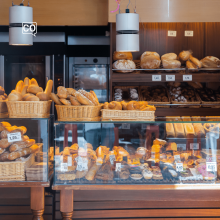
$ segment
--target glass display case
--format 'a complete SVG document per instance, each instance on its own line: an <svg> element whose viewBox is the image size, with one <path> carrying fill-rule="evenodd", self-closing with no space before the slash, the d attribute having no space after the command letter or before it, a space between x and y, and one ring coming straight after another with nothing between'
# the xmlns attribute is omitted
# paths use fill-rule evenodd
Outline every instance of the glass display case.
<svg viewBox="0 0 220 220"><path fill-rule="evenodd" d="M53 141L53 123L54 119L52 115L50 118L41 118L37 119L31 118L21 118L23 119L12 118L0 119L0 182L6 182L10 181L11 183L16 182L48 182L50 177L53 172L53 150L54 146Z"/></svg>
<svg viewBox="0 0 220 220"><path fill-rule="evenodd" d="M54 185L120 185L149 184L153 185L160 184L176 185L181 184L218 184L220 169L220 153L219 130L220 125L217 118L205 117L203 118L199 117L174 117L158 118L153 122L140 122L136 121L130 122L83 122L77 123L59 122L55 123L55 172Z"/></svg>

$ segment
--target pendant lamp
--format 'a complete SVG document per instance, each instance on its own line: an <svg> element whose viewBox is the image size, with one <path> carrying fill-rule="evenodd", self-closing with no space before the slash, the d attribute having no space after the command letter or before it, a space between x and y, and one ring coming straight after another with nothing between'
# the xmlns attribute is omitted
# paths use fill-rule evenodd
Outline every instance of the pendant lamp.
<svg viewBox="0 0 220 220"><path fill-rule="evenodd" d="M29 28L33 21L33 8L29 6L29 2L27 6L26 6L22 3L19 5L14 5L12 1L12 5L9 9L9 45L17 45L24 46L33 45L33 36L31 32L30 28ZM24 26L26 23L26 27L21 27Z"/></svg>

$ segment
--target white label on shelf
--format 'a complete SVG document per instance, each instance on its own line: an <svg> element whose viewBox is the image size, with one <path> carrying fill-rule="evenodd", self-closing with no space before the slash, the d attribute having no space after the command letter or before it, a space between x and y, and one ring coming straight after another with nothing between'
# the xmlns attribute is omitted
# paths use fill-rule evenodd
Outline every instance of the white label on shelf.
<svg viewBox="0 0 220 220"><path fill-rule="evenodd" d="M152 81L161 81L161 75L152 75Z"/></svg>
<svg viewBox="0 0 220 220"><path fill-rule="evenodd" d="M116 163L116 166L115 171L117 172L121 172L121 163Z"/></svg>
<svg viewBox="0 0 220 220"><path fill-rule="evenodd" d="M122 125L122 129L130 129L130 124L124 123Z"/></svg>
<svg viewBox="0 0 220 220"><path fill-rule="evenodd" d="M115 155L111 155L109 156L110 162L113 166L115 159Z"/></svg>
<svg viewBox="0 0 220 220"><path fill-rule="evenodd" d="M181 150L182 148L183 151L186 150L186 144L177 144L177 150Z"/></svg>
<svg viewBox="0 0 220 220"><path fill-rule="evenodd" d="M177 33L177 31L168 31L168 36L172 37L176 37Z"/></svg>
<svg viewBox="0 0 220 220"><path fill-rule="evenodd" d="M174 155L174 160L177 161L181 161L180 156L181 155Z"/></svg>
<svg viewBox="0 0 220 220"><path fill-rule="evenodd" d="M175 81L175 75L166 75L166 81Z"/></svg>
<svg viewBox="0 0 220 220"><path fill-rule="evenodd" d="M74 159L77 161L77 166L76 170L81 171L88 170L88 159L83 157L78 156L78 157Z"/></svg>
<svg viewBox="0 0 220 220"><path fill-rule="evenodd" d="M176 163L176 171L178 172L182 172L183 170L183 163Z"/></svg>
<svg viewBox="0 0 220 220"><path fill-rule="evenodd" d="M66 163L61 163L61 172L67 172L68 170L68 164Z"/></svg>
<svg viewBox="0 0 220 220"><path fill-rule="evenodd" d="M183 75L183 81L192 81L192 75Z"/></svg>
<svg viewBox="0 0 220 220"><path fill-rule="evenodd" d="M72 157L70 156L68 156L68 163L67 161L68 165L68 166L72 166Z"/></svg>
<svg viewBox="0 0 220 220"><path fill-rule="evenodd" d="M216 172L217 170L217 166L216 162L206 162L206 171Z"/></svg>
<svg viewBox="0 0 220 220"><path fill-rule="evenodd" d="M193 31L191 31L187 30L186 32L185 30L185 36L188 37L193 37Z"/></svg>
<svg viewBox="0 0 220 220"><path fill-rule="evenodd" d="M55 166L60 166L60 160L61 156L59 155L55 155Z"/></svg>
<svg viewBox="0 0 220 220"><path fill-rule="evenodd" d="M144 130L146 130L147 126L147 124L142 124L141 128Z"/></svg>
<svg viewBox="0 0 220 220"><path fill-rule="evenodd" d="M13 133L7 134L8 140L8 142L14 142L21 141L21 133L19 132L15 132L17 133Z"/></svg>
<svg viewBox="0 0 220 220"><path fill-rule="evenodd" d="M199 150L199 143L190 143L190 149L193 150Z"/></svg>

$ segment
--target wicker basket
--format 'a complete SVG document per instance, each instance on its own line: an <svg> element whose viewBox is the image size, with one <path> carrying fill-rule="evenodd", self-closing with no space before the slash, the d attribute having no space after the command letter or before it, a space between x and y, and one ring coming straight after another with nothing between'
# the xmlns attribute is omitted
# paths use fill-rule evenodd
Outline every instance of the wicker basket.
<svg viewBox="0 0 220 220"><path fill-rule="evenodd" d="M25 161L16 161L4 162L0 162L0 181L25 181L25 172L26 168L30 167L34 162L34 154L30 154Z"/></svg>
<svg viewBox="0 0 220 220"><path fill-rule="evenodd" d="M125 110L113 110L103 109L102 112L102 121L154 121L155 119L155 111L143 111L135 110L131 111Z"/></svg>
<svg viewBox="0 0 220 220"><path fill-rule="evenodd" d="M8 118L9 117L8 112L4 113L0 113L0 118Z"/></svg>
<svg viewBox="0 0 220 220"><path fill-rule="evenodd" d="M100 120L101 111L102 105L96 106L85 106L87 105L81 106L77 106L59 105L55 105L56 107L58 117L58 121L96 121Z"/></svg>
<svg viewBox="0 0 220 220"><path fill-rule="evenodd" d="M48 118L50 115L50 109L52 101L7 101L7 105L9 114L9 118Z"/></svg>
<svg viewBox="0 0 220 220"><path fill-rule="evenodd" d="M3 113L7 113L8 111L6 102L8 101L3 100L5 101L0 101L0 114Z"/></svg>

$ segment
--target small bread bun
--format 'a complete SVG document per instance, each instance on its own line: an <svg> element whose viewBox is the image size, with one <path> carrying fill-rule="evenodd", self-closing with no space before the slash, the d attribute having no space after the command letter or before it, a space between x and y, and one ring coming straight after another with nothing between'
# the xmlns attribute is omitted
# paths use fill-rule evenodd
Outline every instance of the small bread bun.
<svg viewBox="0 0 220 220"><path fill-rule="evenodd" d="M121 60L133 60L133 57L131 52L119 52L115 51L113 55L113 59L114 61Z"/></svg>
<svg viewBox="0 0 220 220"><path fill-rule="evenodd" d="M139 102L135 101L130 101L127 105L127 110L139 110L140 109L140 105Z"/></svg>
<svg viewBox="0 0 220 220"><path fill-rule="evenodd" d="M27 92L28 85L24 85L21 92L22 98Z"/></svg>
<svg viewBox="0 0 220 220"><path fill-rule="evenodd" d="M165 59L168 60L176 60L177 59L177 55L174 53L166 53L168 54L163 54L165 55L161 56L161 60Z"/></svg>
<svg viewBox="0 0 220 220"><path fill-rule="evenodd" d="M186 61L191 57L189 56L193 53L192 52L191 50L187 51L184 51L180 52L179 56L178 56L181 61Z"/></svg>
<svg viewBox="0 0 220 220"><path fill-rule="evenodd" d="M50 97L52 101L53 101L58 105L62 105L62 104L59 99L57 95L53 93L51 93Z"/></svg>
<svg viewBox="0 0 220 220"><path fill-rule="evenodd" d="M68 100L64 99L60 99L60 102L65 105L71 105L71 102Z"/></svg>
<svg viewBox="0 0 220 220"><path fill-rule="evenodd" d="M181 62L177 60L165 59L166 58L162 59L162 64L164 69L174 69L182 67L181 66Z"/></svg>
<svg viewBox="0 0 220 220"><path fill-rule="evenodd" d="M35 96L34 95L30 93L26 93L22 98L23 101L26 101L27 98L31 96Z"/></svg>
<svg viewBox="0 0 220 220"><path fill-rule="evenodd" d="M34 85L39 86L36 80L37 79L32 78L29 82L29 85Z"/></svg>
<svg viewBox="0 0 220 220"><path fill-rule="evenodd" d="M71 88L66 88L68 95L74 96L75 98L76 90L72 88Z"/></svg>
<svg viewBox="0 0 220 220"><path fill-rule="evenodd" d="M25 100L28 101L40 101L40 99L36 96L32 95L34 96L30 96Z"/></svg>
<svg viewBox="0 0 220 220"><path fill-rule="evenodd" d="M121 103L116 101L113 101L109 103L107 102L105 102L103 108L105 109L118 110L122 110L122 104Z"/></svg>
<svg viewBox="0 0 220 220"><path fill-rule="evenodd" d="M149 55L151 56L144 56L141 60L141 64L140 64L142 69L158 69L160 67L161 61L159 57L154 55Z"/></svg>
<svg viewBox="0 0 220 220"><path fill-rule="evenodd" d="M81 93L80 92L76 92L76 97L77 101L81 103L83 105L96 105Z"/></svg>
<svg viewBox="0 0 220 220"><path fill-rule="evenodd" d="M189 60L199 68L203 67L202 66L202 63L196 58L191 55L190 56Z"/></svg>
<svg viewBox="0 0 220 220"><path fill-rule="evenodd" d="M48 97L49 98L52 91L53 85L53 80L49 80L47 83L45 91L45 95L46 93Z"/></svg>
<svg viewBox="0 0 220 220"><path fill-rule="evenodd" d="M30 83L30 80L27 76L24 80L24 86L27 85L31 84Z"/></svg>
<svg viewBox="0 0 220 220"><path fill-rule="evenodd" d="M10 93L8 96L8 101L21 101L22 100L22 96L20 92L12 92L14 93Z"/></svg>
<svg viewBox="0 0 220 220"><path fill-rule="evenodd" d="M60 85L57 89L57 94L60 99L66 99L68 97L68 93L65 87L61 86Z"/></svg>
<svg viewBox="0 0 220 220"><path fill-rule="evenodd" d="M146 56L152 56L150 55L157 56L160 60L160 56L157 52L153 52L147 51L145 52L141 55L140 60L144 59L142 58Z"/></svg>
<svg viewBox="0 0 220 220"><path fill-rule="evenodd" d="M49 100L49 96L45 93L44 92L40 92L35 95L42 101L48 101Z"/></svg>
<svg viewBox="0 0 220 220"><path fill-rule="evenodd" d="M16 88L14 89L18 92L21 92L23 87L23 83L24 84L22 80L18 81L18 83L16 84Z"/></svg>
<svg viewBox="0 0 220 220"><path fill-rule="evenodd" d="M118 60L113 63L113 68L116 69L125 69L123 70L117 70L117 72L123 73L132 72L134 71L129 69L136 69L136 67L135 63L131 60Z"/></svg>
<svg viewBox="0 0 220 220"><path fill-rule="evenodd" d="M70 99L71 104L75 106L81 106L81 104L79 103L75 97L71 96Z"/></svg>
<svg viewBox="0 0 220 220"><path fill-rule="evenodd" d="M35 95L39 92L43 92L43 89L41 87L34 85L29 85L27 89L27 92L30 93L35 94Z"/></svg>

